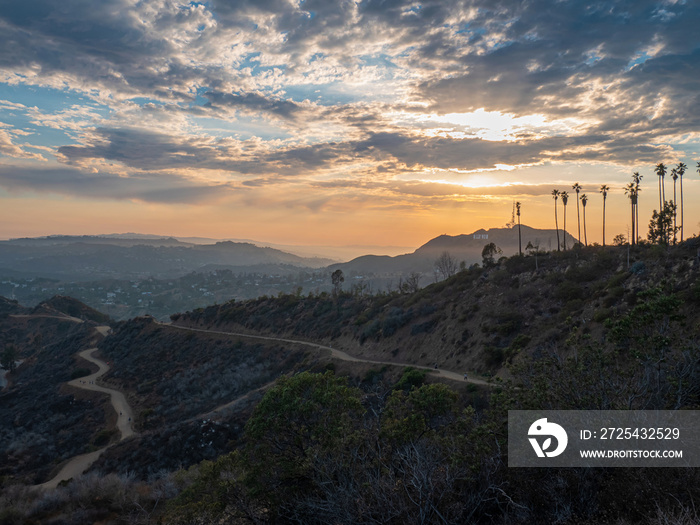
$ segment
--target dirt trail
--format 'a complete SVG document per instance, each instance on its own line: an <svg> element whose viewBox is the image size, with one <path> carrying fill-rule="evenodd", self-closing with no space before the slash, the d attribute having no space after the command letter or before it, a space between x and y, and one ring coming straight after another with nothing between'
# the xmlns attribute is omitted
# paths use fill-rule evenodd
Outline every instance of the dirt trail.
<svg viewBox="0 0 700 525"><path fill-rule="evenodd" d="M437 368L405 363L373 360L357 358L343 351L324 345L307 341L239 333L194 328L158 322L178 329L223 335L248 338L301 345L325 351L329 351L332 357L345 361L409 367L426 370L432 374L440 376L453 381L465 382L464 375L451 371ZM476 384L489 386L492 384L484 380L474 378L470 373L466 382Z"/></svg>
<svg viewBox="0 0 700 525"><path fill-rule="evenodd" d="M100 370L88 376L72 380L66 383L70 386L109 394L112 405L118 415L117 426L121 434L120 441L128 438L135 434L132 426L133 422L133 412L122 392L99 385L95 382L109 370L109 364L91 355L98 348L90 348L79 353L80 357L97 365ZM43 489L56 488L61 481L67 480L78 476L90 467L109 446L99 450L73 457L65 463L57 475L50 480L35 487ZM109 332L109 326L99 326L95 329L104 336Z"/></svg>

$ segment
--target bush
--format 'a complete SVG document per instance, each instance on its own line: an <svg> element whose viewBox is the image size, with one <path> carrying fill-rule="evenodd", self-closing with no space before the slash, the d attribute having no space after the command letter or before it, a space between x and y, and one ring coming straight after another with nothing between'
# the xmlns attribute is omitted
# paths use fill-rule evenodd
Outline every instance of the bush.
<svg viewBox="0 0 700 525"><path fill-rule="evenodd" d="M424 384L425 378L427 374L427 370L421 370L410 367L406 367L403 372L402 376L393 388L396 390L411 390L413 387L417 388Z"/></svg>

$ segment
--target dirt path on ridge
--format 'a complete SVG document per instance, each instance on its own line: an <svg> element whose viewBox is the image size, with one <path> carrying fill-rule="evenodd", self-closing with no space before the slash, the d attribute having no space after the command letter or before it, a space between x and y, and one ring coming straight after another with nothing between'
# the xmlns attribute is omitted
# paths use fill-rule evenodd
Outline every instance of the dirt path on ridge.
<svg viewBox="0 0 700 525"><path fill-rule="evenodd" d="M465 382L465 380L463 374L443 369L413 364L387 361L382 361L357 358L343 351L324 345L307 341L239 333L193 328L166 323L158 322L160 324L184 330L247 338L302 345L324 351L329 351L332 357L345 361L398 366L403 367L411 367L426 370L433 375L440 376L453 381ZM492 386L492 384L484 380L474 378L472 374L468 374L468 378L466 382L486 386Z"/></svg>

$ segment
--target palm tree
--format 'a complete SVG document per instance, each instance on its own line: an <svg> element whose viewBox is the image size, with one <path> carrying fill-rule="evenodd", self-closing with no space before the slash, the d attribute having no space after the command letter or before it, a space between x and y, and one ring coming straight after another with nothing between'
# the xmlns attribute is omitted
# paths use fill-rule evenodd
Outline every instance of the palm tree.
<svg viewBox="0 0 700 525"><path fill-rule="evenodd" d="M683 224L684 220L683 209L683 183L682 185L683 176L687 168L687 167L684 163L680 162L676 168L677 173L680 180L680 199L681 203L680 210L681 215L680 238L680 242L683 243Z"/></svg>
<svg viewBox="0 0 700 525"><path fill-rule="evenodd" d="M674 229L674 235L673 244L676 245L676 228L677 216L676 212L677 198L676 189L678 176L677 169L673 168L671 172L672 178L674 182L674 201L673 199L674 207L673 221Z"/></svg>
<svg viewBox="0 0 700 525"><path fill-rule="evenodd" d="M558 198L560 194L559 190L555 189L553 189L551 195L553 196L555 203L555 221L557 237L557 250L560 251L560 241L559 234L558 225L557 206L556 206Z"/></svg>
<svg viewBox="0 0 700 525"><path fill-rule="evenodd" d="M609 190L608 186L604 184L605 185L601 185L599 192L602 193L603 197L603 246L605 246L605 222L606 216L605 212L606 210L606 202L607 194Z"/></svg>
<svg viewBox="0 0 700 525"><path fill-rule="evenodd" d="M659 214L663 209L663 202L665 202L665 185L662 184L666 173L666 167L663 163L659 163L655 168L655 172L659 178Z"/></svg>
<svg viewBox="0 0 700 525"><path fill-rule="evenodd" d="M637 190L634 183L630 182L625 188L625 194L629 196L631 204L631 208L632 226L631 244L634 245L636 240L635 229L635 209L637 202Z"/></svg>
<svg viewBox="0 0 700 525"><path fill-rule="evenodd" d="M516 205L516 210L518 219L519 241L519 255L522 256L521 239L521 231L520 218L521 204L520 202L516 202L515 207Z"/></svg>
<svg viewBox="0 0 700 525"><path fill-rule="evenodd" d="M576 191L577 197L577 206L578 228L578 243L581 244L580 218L579 199L579 194L582 188L577 181L572 187L572 189Z"/></svg>
<svg viewBox="0 0 700 525"><path fill-rule="evenodd" d="M636 228L635 239L639 240L639 226L640 222L639 217L638 196L640 191L641 191L640 184L643 177L639 172L634 172L632 178L634 185L635 189L634 196L634 207L636 211L635 218L636 224Z"/></svg>
<svg viewBox="0 0 700 525"><path fill-rule="evenodd" d="M566 237L567 233L566 226L566 208L568 201L568 194L566 191L562 191L560 194L562 201L564 209L563 235L563 245L565 251L566 249Z"/></svg>
<svg viewBox="0 0 700 525"><path fill-rule="evenodd" d="M583 215L584 235L585 245L587 246L586 222L585 219L585 211L588 198L584 193L580 198L581 201L583 206Z"/></svg>

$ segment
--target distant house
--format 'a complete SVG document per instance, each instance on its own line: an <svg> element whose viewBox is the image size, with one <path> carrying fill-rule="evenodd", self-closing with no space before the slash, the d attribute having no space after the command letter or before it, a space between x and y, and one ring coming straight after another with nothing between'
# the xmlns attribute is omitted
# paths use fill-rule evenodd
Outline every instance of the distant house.
<svg viewBox="0 0 700 525"><path fill-rule="evenodd" d="M475 233L473 236L473 238L477 240L488 239L488 234L481 234Z"/></svg>

